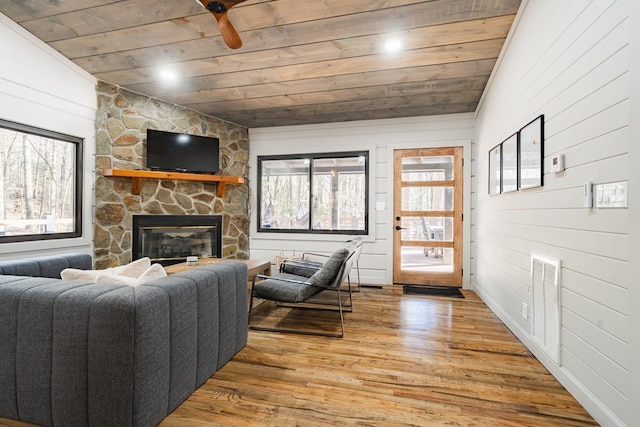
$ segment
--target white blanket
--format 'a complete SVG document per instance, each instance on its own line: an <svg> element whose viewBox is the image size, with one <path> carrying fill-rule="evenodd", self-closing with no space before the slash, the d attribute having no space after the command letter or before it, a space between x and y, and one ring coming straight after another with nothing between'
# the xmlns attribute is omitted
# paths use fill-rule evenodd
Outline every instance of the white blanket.
<svg viewBox="0 0 640 427"><path fill-rule="evenodd" d="M82 270L69 268L65 269L61 272L61 278L65 280L76 280L87 281L97 283L106 283L136 286L167 275L163 267L159 264L151 264L150 258L146 257L132 262L126 265L102 270Z"/></svg>

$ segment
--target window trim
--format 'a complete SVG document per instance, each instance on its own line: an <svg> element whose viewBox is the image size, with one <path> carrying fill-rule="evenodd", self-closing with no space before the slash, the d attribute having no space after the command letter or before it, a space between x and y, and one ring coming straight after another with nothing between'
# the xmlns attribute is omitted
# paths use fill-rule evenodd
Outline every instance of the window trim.
<svg viewBox="0 0 640 427"><path fill-rule="evenodd" d="M0 128L16 131L37 136L55 139L61 141L73 144L75 157L74 167L75 171L74 182L74 204L73 213L74 229L70 232L14 235L10 236L0 236L0 243L32 242L76 238L82 237L83 197L83 154L84 138L74 136L11 121L0 119Z"/></svg>
<svg viewBox="0 0 640 427"><path fill-rule="evenodd" d="M256 228L258 233L297 234L340 235L369 235L369 204L370 178L369 174L370 168L369 164L370 154L368 150L360 150L356 151L319 153L308 153L277 155L257 155L257 203ZM321 230L313 229L310 220L308 229L283 229L263 228L261 223L262 213L262 162L275 160L310 159L309 172L309 194L311 195L314 184L313 173L314 159L339 158L346 157L365 157L364 171L365 177L364 216L364 230ZM309 197L309 212L312 212L312 197Z"/></svg>

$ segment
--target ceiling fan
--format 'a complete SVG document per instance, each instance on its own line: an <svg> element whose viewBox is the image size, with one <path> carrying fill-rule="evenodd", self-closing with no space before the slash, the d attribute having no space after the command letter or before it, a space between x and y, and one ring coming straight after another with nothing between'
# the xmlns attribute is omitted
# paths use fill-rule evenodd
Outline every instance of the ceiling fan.
<svg viewBox="0 0 640 427"><path fill-rule="evenodd" d="M227 17L227 13L230 8L246 0L227 0L221 1L195 0L200 3L215 16L219 26L222 37L229 48L236 49L242 47L242 41L236 29Z"/></svg>

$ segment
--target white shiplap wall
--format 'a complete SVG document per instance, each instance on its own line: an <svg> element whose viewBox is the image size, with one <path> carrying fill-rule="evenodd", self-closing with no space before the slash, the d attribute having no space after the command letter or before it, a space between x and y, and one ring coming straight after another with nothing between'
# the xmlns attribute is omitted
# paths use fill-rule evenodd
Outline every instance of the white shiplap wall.
<svg viewBox="0 0 640 427"><path fill-rule="evenodd" d="M275 263L275 256L281 253L291 254L294 250L298 253L309 251L329 253L335 248L335 244L346 239L345 235L300 235L269 233L257 233L256 208L257 156L263 155L368 150L370 154L370 173L369 236L363 236L364 244L359 264L362 283L375 284L390 284L392 280L392 266L393 150L405 148L457 146L465 146L465 157L470 160L471 140L474 134L474 119L472 114L457 114L444 116L381 120L330 124L250 129L250 165L251 169L250 194L250 249L251 257L257 259L268 259ZM465 271L469 271L470 221L465 226ZM470 168L466 168L465 186L470 196ZM376 203L383 203L387 209L375 210ZM470 282L467 275L464 281L467 287ZM464 210L470 212L468 203Z"/></svg>
<svg viewBox="0 0 640 427"><path fill-rule="evenodd" d="M630 2L625 0L525 0L506 46L478 110L476 143L474 147L475 202L473 243L476 255L474 285L481 297L603 425L640 425L640 420L632 415L632 387L629 372L633 365L629 348L632 330L629 320L629 291L633 281L629 232L632 218L628 209L583 209L583 183L589 179L595 184L630 180L630 120ZM488 150L540 114L545 114L545 132L544 187L490 197L486 192ZM562 260L561 281L561 366L555 365L531 339L532 291L530 285L530 256L532 251ZM558 175L550 173L550 155L565 154L566 170ZM529 319L522 317L523 303L528 305Z"/></svg>
<svg viewBox="0 0 640 427"><path fill-rule="evenodd" d="M630 39L631 75L633 75L630 93L630 114L631 118L630 131L630 140L637 142L630 144L629 165L640 165L640 148L637 143L640 139L640 43L636 43L640 38L640 2L634 1L631 4L630 22L631 34ZM629 345L630 349L629 359L633 361L640 361L640 335L632 325L640 325L640 287L636 280L629 289L629 324L632 331ZM640 370L637 363L633 363L628 381L636 386L632 387L630 402L631 409L629 419L636 425L640 425L640 386ZM629 209L631 218L640 218L640 168L631 166L629 179L632 184L629 189ZM640 221L632 219L630 226L630 265L635 266L640 265L640 236Z"/></svg>
<svg viewBox="0 0 640 427"><path fill-rule="evenodd" d="M0 118L49 130L84 138L84 157L83 161L85 186L83 190L83 238L35 242L7 243L0 245L0 259L22 258L25 252L29 252L29 256L46 255L63 252L77 252L92 253L93 217L93 190L90 184L94 182L95 123L96 102L95 79L2 14L0 14L0 38L2 46L0 50Z"/></svg>

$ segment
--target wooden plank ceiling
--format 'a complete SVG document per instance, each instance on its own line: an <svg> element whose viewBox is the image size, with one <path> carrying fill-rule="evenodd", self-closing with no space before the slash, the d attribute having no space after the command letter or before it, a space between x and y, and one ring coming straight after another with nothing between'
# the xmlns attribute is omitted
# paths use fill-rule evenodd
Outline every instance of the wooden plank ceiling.
<svg viewBox="0 0 640 427"><path fill-rule="evenodd" d="M243 40L243 47L236 50L227 47L221 37L215 18L195 0L2 0L0 11L97 78L142 93L194 109L250 128L468 112L474 112L522 0L248 0L233 7L228 14ZM394 53L385 52L385 45L392 36L401 39L402 49ZM175 79L162 77L173 72Z"/></svg>

